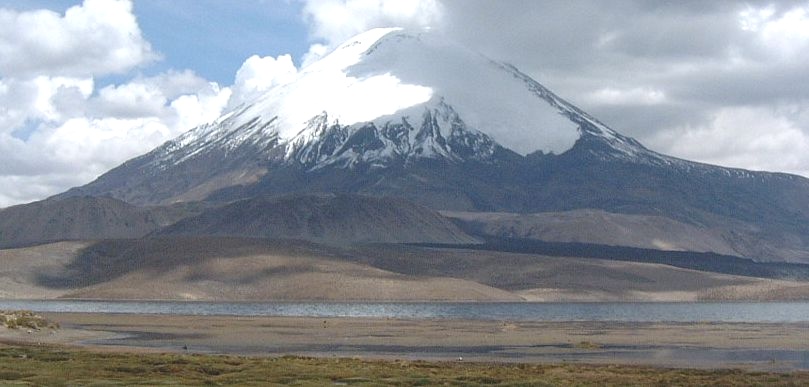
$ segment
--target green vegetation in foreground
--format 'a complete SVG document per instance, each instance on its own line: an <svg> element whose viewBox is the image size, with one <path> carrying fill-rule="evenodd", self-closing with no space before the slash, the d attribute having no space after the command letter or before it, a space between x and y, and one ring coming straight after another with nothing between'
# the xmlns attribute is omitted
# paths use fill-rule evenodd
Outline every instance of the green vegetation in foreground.
<svg viewBox="0 0 809 387"><path fill-rule="evenodd" d="M782 374L733 370L694 370L608 365L542 364L505 364L449 362L359 360L355 359L288 357L275 358L204 355L111 353L52 347L26 346L0 346L0 385L209 385L270 385L275 384L312 385L495 385L527 385L538 386L597 385L601 386L650 385L809 385L809 373L799 372Z"/></svg>

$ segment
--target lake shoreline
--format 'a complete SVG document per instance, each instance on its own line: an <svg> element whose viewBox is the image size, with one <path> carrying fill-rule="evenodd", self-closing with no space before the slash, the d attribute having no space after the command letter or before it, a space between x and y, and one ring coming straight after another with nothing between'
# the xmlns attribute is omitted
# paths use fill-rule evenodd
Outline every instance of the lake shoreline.
<svg viewBox="0 0 809 387"><path fill-rule="evenodd" d="M405 320L440 319L454 320L529 321L566 322L570 321L659 322L696 323L705 322L750 323L790 323L809 322L809 303L805 302L583 302L557 303L535 302L296 302L216 302L198 301L38 300L0 300L0 310L28 310L45 313L84 313L162 315L228 316L239 317L366 318L383 318Z"/></svg>
<svg viewBox="0 0 809 387"><path fill-rule="evenodd" d="M323 357L356 357L366 359L450 361L462 358L466 361L514 363L559 363L616 364L687 368L736 368L771 371L809 370L809 323L663 323L579 321L571 322L481 321L429 319L415 320L376 318L266 317L200 316L82 313L43 313L47 318L60 324L60 330L31 332L0 329L0 341L7 343L52 344L103 351L220 354L272 357L289 355Z"/></svg>

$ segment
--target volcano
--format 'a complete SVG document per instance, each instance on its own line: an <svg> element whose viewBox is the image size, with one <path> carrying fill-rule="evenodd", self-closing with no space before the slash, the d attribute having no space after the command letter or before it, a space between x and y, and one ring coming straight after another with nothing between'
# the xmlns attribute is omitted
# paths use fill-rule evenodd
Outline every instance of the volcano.
<svg viewBox="0 0 809 387"><path fill-rule="evenodd" d="M565 100L513 66L486 58L430 31L391 29L374 29L350 39L323 58L299 71L292 79L231 110L213 122L191 130L144 155L128 161L85 186L74 188L56 197L108 196L136 205L164 205L182 202L226 203L262 196L328 193L402 197L447 214L476 212L519 214L593 212L622 216L638 225L654 221L659 238L666 239L668 230L682 234L677 249L691 249L683 229L693 234L712 235L716 243L700 243L759 260L809 262L809 180L795 175L751 171L708 165L662 155L621 134ZM532 234L529 226L486 228L499 230L497 236L522 237ZM588 235L568 235L568 240L587 242ZM618 233L617 229L604 226L602 234ZM498 218L476 216L477 220Z"/></svg>

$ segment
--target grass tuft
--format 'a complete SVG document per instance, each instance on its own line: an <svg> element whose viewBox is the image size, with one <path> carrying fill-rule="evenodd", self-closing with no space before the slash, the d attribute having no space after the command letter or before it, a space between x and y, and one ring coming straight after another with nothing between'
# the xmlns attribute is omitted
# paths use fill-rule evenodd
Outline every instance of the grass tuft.
<svg viewBox="0 0 809 387"><path fill-rule="evenodd" d="M601 344L589 341L582 341L578 343L573 346L578 349L594 350L601 349L602 345Z"/></svg>
<svg viewBox="0 0 809 387"><path fill-rule="evenodd" d="M33 330L50 329L58 329L60 324L49 321L43 317L34 313L35 312L24 310L18 311L0 311L0 327L5 327L9 329L29 329Z"/></svg>

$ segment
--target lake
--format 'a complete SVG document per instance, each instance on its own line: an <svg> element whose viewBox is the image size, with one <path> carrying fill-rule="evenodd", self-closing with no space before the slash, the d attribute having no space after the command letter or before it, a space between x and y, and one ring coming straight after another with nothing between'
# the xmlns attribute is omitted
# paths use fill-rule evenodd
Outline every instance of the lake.
<svg viewBox="0 0 809 387"><path fill-rule="evenodd" d="M408 303L340 302L191 302L169 301L89 301L67 300L0 300L0 309L29 310L40 312L119 313L185 315L266 316L311 317L353 317L409 319L509 320L520 321L607 321L630 322L721 322L786 323L809 322L809 302L717 302L695 303L464 303L438 302Z"/></svg>

